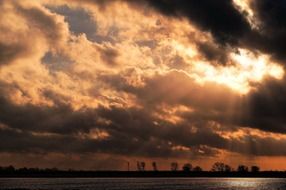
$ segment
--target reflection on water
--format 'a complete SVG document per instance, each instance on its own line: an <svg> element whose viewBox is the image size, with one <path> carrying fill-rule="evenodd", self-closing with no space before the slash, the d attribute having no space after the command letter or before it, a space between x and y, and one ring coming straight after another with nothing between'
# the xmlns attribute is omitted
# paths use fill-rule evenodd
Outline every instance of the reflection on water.
<svg viewBox="0 0 286 190"><path fill-rule="evenodd" d="M0 180L0 190L8 189L11 190L60 190L131 190L286 190L286 179L250 178L170 178L121 178L114 179L110 178L75 178L71 179L65 178L52 178L30 179L20 178L14 179L4 178Z"/></svg>
<svg viewBox="0 0 286 190"><path fill-rule="evenodd" d="M283 187L286 187L286 180L282 179L270 179L244 178L236 178L232 179L222 179L225 180L226 184L225 186L228 187L225 189L245 189L249 190L256 189L279 189Z"/></svg>

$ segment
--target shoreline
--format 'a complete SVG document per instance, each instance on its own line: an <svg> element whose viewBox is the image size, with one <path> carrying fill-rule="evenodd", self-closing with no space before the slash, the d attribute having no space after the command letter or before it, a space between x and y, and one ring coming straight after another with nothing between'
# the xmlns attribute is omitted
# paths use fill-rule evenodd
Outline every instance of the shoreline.
<svg viewBox="0 0 286 190"><path fill-rule="evenodd" d="M208 171L202 172L188 172L176 171L170 172L172 171L56 171L52 172L48 172L24 173L26 172L18 173L0 173L0 178L286 178L286 172L282 171L264 171L255 173L249 172L206 172Z"/></svg>

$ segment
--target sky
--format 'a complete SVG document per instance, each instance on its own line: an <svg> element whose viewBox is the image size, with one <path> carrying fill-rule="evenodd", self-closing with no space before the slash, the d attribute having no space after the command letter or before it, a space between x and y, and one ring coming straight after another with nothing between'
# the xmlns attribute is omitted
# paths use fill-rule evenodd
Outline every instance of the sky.
<svg viewBox="0 0 286 190"><path fill-rule="evenodd" d="M176 161L181 165L188 162L208 170L214 162L219 161L235 167L239 164L258 165L265 170L286 170L286 79L285 75L286 47L286 1L279 0L125 0L1 0L0 8L0 165L13 165L17 167L57 167L63 169L126 170L129 161L132 170L136 170L136 161L146 161L147 169L151 169L151 162L156 161L159 170L170 169L170 163Z"/></svg>

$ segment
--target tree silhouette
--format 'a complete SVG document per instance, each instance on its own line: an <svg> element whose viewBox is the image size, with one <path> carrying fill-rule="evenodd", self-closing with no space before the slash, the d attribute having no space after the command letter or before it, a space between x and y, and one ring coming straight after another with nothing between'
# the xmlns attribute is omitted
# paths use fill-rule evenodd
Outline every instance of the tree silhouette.
<svg viewBox="0 0 286 190"><path fill-rule="evenodd" d="M211 171L218 172L229 172L231 171L231 167L228 165L221 162L217 162L213 164Z"/></svg>
<svg viewBox="0 0 286 190"><path fill-rule="evenodd" d="M145 166L146 166L145 162L137 162L137 170L140 171L145 171Z"/></svg>
<svg viewBox="0 0 286 190"><path fill-rule="evenodd" d="M260 171L260 168L257 166L252 166L251 168L251 172L252 172L256 173Z"/></svg>
<svg viewBox="0 0 286 190"><path fill-rule="evenodd" d="M231 172L232 169L231 168L229 165L225 165L224 170L224 172Z"/></svg>
<svg viewBox="0 0 286 190"><path fill-rule="evenodd" d="M189 163L185 163L187 164L184 164L182 168L184 170L182 171L188 172L192 170L192 165Z"/></svg>
<svg viewBox="0 0 286 190"><path fill-rule="evenodd" d="M15 168L11 165L3 169L7 171L6 172L10 173L14 173L15 172Z"/></svg>
<svg viewBox="0 0 286 190"><path fill-rule="evenodd" d="M248 167L244 165L239 165L237 169L238 172L248 172Z"/></svg>
<svg viewBox="0 0 286 190"><path fill-rule="evenodd" d="M142 170L143 171L145 171L145 166L146 166L145 162L141 162Z"/></svg>
<svg viewBox="0 0 286 190"><path fill-rule="evenodd" d="M152 166L154 171L158 171L157 164L156 162L152 162Z"/></svg>
<svg viewBox="0 0 286 190"><path fill-rule="evenodd" d="M177 171L179 167L178 163L176 162L172 162L171 165L171 171Z"/></svg>
<svg viewBox="0 0 286 190"><path fill-rule="evenodd" d="M193 168L194 173L195 172L199 172L203 171L201 167L199 166L197 166Z"/></svg>

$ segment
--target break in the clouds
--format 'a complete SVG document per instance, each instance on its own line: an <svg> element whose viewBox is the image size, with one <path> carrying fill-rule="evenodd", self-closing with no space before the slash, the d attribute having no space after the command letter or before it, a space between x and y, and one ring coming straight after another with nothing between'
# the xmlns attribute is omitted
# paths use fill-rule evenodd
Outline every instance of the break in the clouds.
<svg viewBox="0 0 286 190"><path fill-rule="evenodd" d="M141 1L118 0L103 1L27 0L5 0L0 3L0 136L0 162L5 163L11 162L17 166L29 165L34 166L54 166L68 168L123 169L127 161L147 160L159 160L165 168L171 160L196 162L207 168L212 161L227 160L235 165L240 161L247 163L276 160L285 157L286 137L285 115L286 97L286 80L284 75L286 27L285 22L285 1L255 0L204 0L200 1L186 0L173 1L171 0ZM276 164L266 163L266 168L277 168Z"/></svg>

